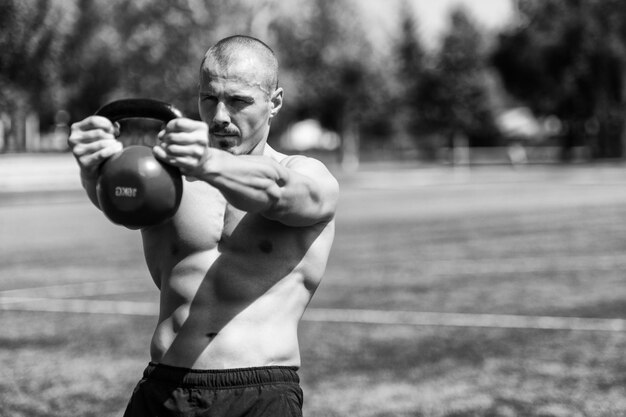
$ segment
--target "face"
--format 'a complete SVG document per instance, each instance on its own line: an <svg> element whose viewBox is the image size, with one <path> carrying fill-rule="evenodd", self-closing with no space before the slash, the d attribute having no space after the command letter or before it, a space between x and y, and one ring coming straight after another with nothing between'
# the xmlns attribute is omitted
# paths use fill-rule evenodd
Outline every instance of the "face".
<svg viewBox="0 0 626 417"><path fill-rule="evenodd" d="M221 67L209 57L203 66L200 77L199 110L202 120L209 125L209 138L210 146L238 155L245 154L261 154L268 137L271 119L277 114L282 104L282 89L267 91L264 87L253 60L242 60L226 68Z"/></svg>

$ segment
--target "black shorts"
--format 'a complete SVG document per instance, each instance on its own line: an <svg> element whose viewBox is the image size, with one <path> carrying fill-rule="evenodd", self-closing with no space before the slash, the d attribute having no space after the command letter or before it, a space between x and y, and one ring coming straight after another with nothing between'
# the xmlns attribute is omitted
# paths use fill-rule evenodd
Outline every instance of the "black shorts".
<svg viewBox="0 0 626 417"><path fill-rule="evenodd" d="M164 417L169 416L200 417L275 416L302 416L303 395L300 386L296 368L279 366L222 370L197 370L150 363L144 372L143 377L134 390L123 417Z"/></svg>

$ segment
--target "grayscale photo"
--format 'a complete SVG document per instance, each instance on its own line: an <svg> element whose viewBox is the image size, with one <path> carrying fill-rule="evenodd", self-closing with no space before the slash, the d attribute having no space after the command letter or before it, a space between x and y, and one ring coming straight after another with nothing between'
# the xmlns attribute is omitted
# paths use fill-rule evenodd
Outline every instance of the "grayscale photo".
<svg viewBox="0 0 626 417"><path fill-rule="evenodd" d="M0 0L0 417L626 417L626 1L609 0Z"/></svg>

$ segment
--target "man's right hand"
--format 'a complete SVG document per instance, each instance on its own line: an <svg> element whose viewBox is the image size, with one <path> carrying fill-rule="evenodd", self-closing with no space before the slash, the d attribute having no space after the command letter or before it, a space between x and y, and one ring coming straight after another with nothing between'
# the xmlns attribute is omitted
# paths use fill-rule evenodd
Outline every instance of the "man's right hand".
<svg viewBox="0 0 626 417"><path fill-rule="evenodd" d="M81 175L88 178L95 179L97 175L99 166L107 159L122 150L123 146L121 142L116 139L116 127L109 119L99 116L90 116L79 122L75 123L71 126L71 131L68 141L69 146L81 169Z"/></svg>

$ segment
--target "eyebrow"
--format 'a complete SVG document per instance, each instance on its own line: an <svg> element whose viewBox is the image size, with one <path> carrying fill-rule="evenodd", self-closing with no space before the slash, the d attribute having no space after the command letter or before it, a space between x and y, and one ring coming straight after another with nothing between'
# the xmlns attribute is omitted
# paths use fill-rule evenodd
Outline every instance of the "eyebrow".
<svg viewBox="0 0 626 417"><path fill-rule="evenodd" d="M230 98L247 101L248 102L252 102L256 99L251 95L247 95L243 94L236 93L238 94L230 95L226 94Z"/></svg>
<svg viewBox="0 0 626 417"><path fill-rule="evenodd" d="M253 94L238 92L231 94L225 91L224 95L229 98L240 99L248 101L254 101L255 99L254 95ZM216 95L214 91L208 90L200 90L198 95L205 97L215 97Z"/></svg>

